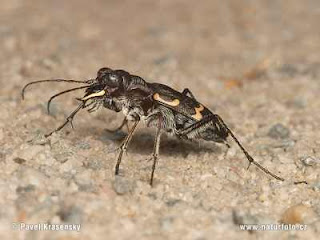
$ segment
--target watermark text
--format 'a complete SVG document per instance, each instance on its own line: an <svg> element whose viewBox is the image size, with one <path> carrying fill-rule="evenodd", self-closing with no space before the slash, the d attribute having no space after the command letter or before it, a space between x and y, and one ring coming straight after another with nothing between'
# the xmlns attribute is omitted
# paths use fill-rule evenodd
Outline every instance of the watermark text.
<svg viewBox="0 0 320 240"><path fill-rule="evenodd" d="M75 231L79 232L81 228L81 224L58 224L42 223L30 224L22 222L13 222L12 224L12 228L13 230L26 231Z"/></svg>
<svg viewBox="0 0 320 240"><path fill-rule="evenodd" d="M240 224L239 226L240 230L255 231L289 231L293 230L298 231L304 231L307 229L307 225L303 224Z"/></svg>

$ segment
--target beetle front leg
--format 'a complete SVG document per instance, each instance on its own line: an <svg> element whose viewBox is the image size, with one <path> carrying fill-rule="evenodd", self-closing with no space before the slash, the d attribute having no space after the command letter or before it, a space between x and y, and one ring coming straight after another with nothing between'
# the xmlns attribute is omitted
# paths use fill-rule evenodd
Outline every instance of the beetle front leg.
<svg viewBox="0 0 320 240"><path fill-rule="evenodd" d="M63 128L70 122L72 129L73 127L73 126L72 122L74 117L81 109L85 107L85 104L83 103L81 103L67 118L65 122L57 128L49 133L45 135L45 137L49 137L50 136L54 133L59 131Z"/></svg>

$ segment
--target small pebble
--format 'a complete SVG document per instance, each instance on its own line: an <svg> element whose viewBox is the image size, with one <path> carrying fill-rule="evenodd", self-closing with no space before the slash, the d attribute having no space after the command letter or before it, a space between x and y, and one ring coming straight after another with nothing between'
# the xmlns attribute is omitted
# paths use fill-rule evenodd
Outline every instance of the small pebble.
<svg viewBox="0 0 320 240"><path fill-rule="evenodd" d="M312 156L306 156L308 157L303 157L300 159L302 163L306 166L316 166L316 165L320 166L320 159L316 158Z"/></svg>
<svg viewBox="0 0 320 240"><path fill-rule="evenodd" d="M234 224L257 224L259 223L259 219L257 217L247 213L241 211L235 210L233 210L232 215Z"/></svg>
<svg viewBox="0 0 320 240"><path fill-rule="evenodd" d="M299 72L299 71L296 65L286 63L279 67L278 71L282 74L284 74L288 76L292 77L298 74Z"/></svg>
<svg viewBox="0 0 320 240"><path fill-rule="evenodd" d="M80 149L85 150L91 149L91 147L89 143L84 141L81 141L77 143L76 146L76 147Z"/></svg>
<svg viewBox="0 0 320 240"><path fill-rule="evenodd" d="M169 54L162 56L157 58L153 60L153 63L156 65L161 65L166 63L172 59L172 56Z"/></svg>
<svg viewBox="0 0 320 240"><path fill-rule="evenodd" d="M37 145L31 146L28 144L24 144L20 146L20 148L17 153L17 156L19 156L19 158L24 159L28 161L33 159L37 157L38 154L42 153L45 149L45 147L43 146Z"/></svg>
<svg viewBox="0 0 320 240"><path fill-rule="evenodd" d="M70 152L60 152L62 153L58 153L54 155L54 157L56 160L57 161L61 163L64 163L68 161L72 155L72 153Z"/></svg>
<svg viewBox="0 0 320 240"><path fill-rule="evenodd" d="M270 129L268 133L268 136L275 139L284 139L289 137L290 133L289 129L282 124L280 123L273 125Z"/></svg>
<svg viewBox="0 0 320 240"><path fill-rule="evenodd" d="M0 129L0 139L1 141L4 137L4 133L3 129Z"/></svg>
<svg viewBox="0 0 320 240"><path fill-rule="evenodd" d="M38 170L30 167L26 167L25 165L21 165L18 170L17 173L17 175L22 184L24 184L24 186L33 185L37 187L45 187L48 179L48 177Z"/></svg>
<svg viewBox="0 0 320 240"><path fill-rule="evenodd" d="M312 208L309 207L303 204L299 204L288 208L282 215L281 220L282 223L291 224L298 224L296 223L302 224L306 224L311 223L316 220L316 215Z"/></svg>
<svg viewBox="0 0 320 240"><path fill-rule="evenodd" d="M82 221L83 210L76 206L71 206L73 207L62 207L58 214L63 222L75 224L80 224Z"/></svg>
<svg viewBox="0 0 320 240"><path fill-rule="evenodd" d="M98 170L100 170L106 167L106 162L101 159L94 159L88 158L90 159L86 159L83 163L83 167L97 171Z"/></svg>
<svg viewBox="0 0 320 240"><path fill-rule="evenodd" d="M26 162L26 160L22 158L17 157L13 159L14 162L18 164L22 164Z"/></svg>
<svg viewBox="0 0 320 240"><path fill-rule="evenodd" d="M116 193L120 195L123 195L133 191L134 187L134 183L123 177L119 176L115 176L115 179L113 183L113 187Z"/></svg>
<svg viewBox="0 0 320 240"><path fill-rule="evenodd" d="M174 219L173 217L165 217L161 219L160 220L160 225L162 230L166 231L170 231L172 228L173 223Z"/></svg>
<svg viewBox="0 0 320 240"><path fill-rule="evenodd" d="M285 140L278 141L275 143L271 145L274 148L290 148L295 147L293 146L297 143L294 140L290 139L283 139Z"/></svg>
<svg viewBox="0 0 320 240"><path fill-rule="evenodd" d="M182 200L178 199L170 199L165 202L168 207L172 207L179 203L184 202Z"/></svg>
<svg viewBox="0 0 320 240"><path fill-rule="evenodd" d="M320 182L316 182L318 183L315 183L312 185L312 189L317 192L320 192Z"/></svg>
<svg viewBox="0 0 320 240"><path fill-rule="evenodd" d="M268 196L264 193L262 195L261 193L258 197L258 199L260 202L264 202L268 200Z"/></svg>
<svg viewBox="0 0 320 240"><path fill-rule="evenodd" d="M34 191L35 190L35 186L31 184L29 184L25 186L18 186L16 190L17 193L21 193Z"/></svg>
<svg viewBox="0 0 320 240"><path fill-rule="evenodd" d="M84 171L75 175L75 182L79 185L91 185L93 182L92 178L92 174L91 171L85 170L87 171Z"/></svg>
<svg viewBox="0 0 320 240"><path fill-rule="evenodd" d="M301 97L296 97L290 101L287 102L287 106L291 108L294 107L292 108L302 109L306 107L307 106L307 102L306 99L305 99Z"/></svg>
<svg viewBox="0 0 320 240"><path fill-rule="evenodd" d="M36 130L36 132L30 136L31 137L27 139L27 142L33 145L44 145L49 143L50 141L49 139L45 137L43 133L39 130Z"/></svg>
<svg viewBox="0 0 320 240"><path fill-rule="evenodd" d="M304 75L307 75L311 77L312 78L318 78L319 74L320 74L319 69L320 64L317 62L315 63L310 63L305 66L301 73Z"/></svg>
<svg viewBox="0 0 320 240"><path fill-rule="evenodd" d="M5 159L5 154L4 153L0 151L0 162L4 161Z"/></svg>

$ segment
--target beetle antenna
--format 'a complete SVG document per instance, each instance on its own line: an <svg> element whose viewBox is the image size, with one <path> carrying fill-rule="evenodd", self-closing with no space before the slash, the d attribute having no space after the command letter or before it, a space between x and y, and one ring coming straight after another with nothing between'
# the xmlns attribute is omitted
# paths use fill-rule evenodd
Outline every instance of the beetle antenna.
<svg viewBox="0 0 320 240"><path fill-rule="evenodd" d="M40 80L34 81L29 83L24 86L21 92L22 99L24 99L24 95L26 88L30 86L31 85L39 83L48 82L65 82L74 83L91 84L92 82L92 80L82 81L75 80L69 79L53 79L49 80Z"/></svg>

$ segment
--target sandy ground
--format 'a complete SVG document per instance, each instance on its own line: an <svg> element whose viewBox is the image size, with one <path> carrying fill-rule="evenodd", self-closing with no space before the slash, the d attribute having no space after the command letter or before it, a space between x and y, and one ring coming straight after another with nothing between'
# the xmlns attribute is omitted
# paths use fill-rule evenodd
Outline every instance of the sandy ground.
<svg viewBox="0 0 320 240"><path fill-rule="evenodd" d="M0 239L7 239L277 239L316 239L320 234L320 161L319 116L320 40L320 4L318 0L258 1L148 1L89 1L3 0L0 6L0 107ZM38 85L30 88L23 102L20 97L21 87L32 80L51 78L86 79L95 77L96 71L103 66L125 69L148 80L167 84L179 90L188 87L201 102L222 116L256 160L289 181L279 183L253 166L247 171L247 159L230 139L231 148L211 143L185 143L164 135L160 149L161 157L156 172L154 188L148 182L152 163L148 160L152 150L154 129L139 128L121 165L121 177L115 178L113 172L117 153L113 151L125 136L126 131L112 134L104 129L118 126L124 116L104 109L94 113L81 112L74 121L75 131L70 126L46 140L43 135L58 126L76 105L75 97L83 97L83 92L66 95L54 102L51 116L46 113L46 101L51 95L75 85L62 83ZM307 224L307 231L242 231L238 224L260 224L281 222ZM80 231L29 231L12 229L12 222L20 223L82 224ZM293 180L307 180L309 184L293 185Z"/></svg>

